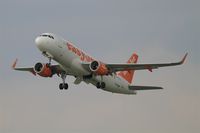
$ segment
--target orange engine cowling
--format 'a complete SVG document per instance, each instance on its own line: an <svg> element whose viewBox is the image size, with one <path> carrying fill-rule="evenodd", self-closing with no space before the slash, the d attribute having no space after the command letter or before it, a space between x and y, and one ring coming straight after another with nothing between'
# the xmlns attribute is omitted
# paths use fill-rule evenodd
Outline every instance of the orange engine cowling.
<svg viewBox="0 0 200 133"><path fill-rule="evenodd" d="M53 73L52 75L52 70L47 64L43 64L39 62L40 63L36 63L34 67L34 71L39 75L43 77L52 77Z"/></svg>
<svg viewBox="0 0 200 133"><path fill-rule="evenodd" d="M108 70L108 69L105 64L102 63L98 61L92 61L89 66L90 70L96 74L99 75L107 75L109 71Z"/></svg>

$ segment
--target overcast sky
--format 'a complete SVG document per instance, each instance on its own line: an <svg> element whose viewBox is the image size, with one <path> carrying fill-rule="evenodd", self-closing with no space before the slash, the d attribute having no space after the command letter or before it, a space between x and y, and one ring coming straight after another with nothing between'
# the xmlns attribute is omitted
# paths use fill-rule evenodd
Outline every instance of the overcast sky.
<svg viewBox="0 0 200 133"><path fill-rule="evenodd" d="M200 4L200 0L62 0L58 1L46 0L0 0L0 76L0 133L100 133L104 132L113 133L153 133L157 132L166 133L200 133L200 69ZM116 63L126 62L133 52L137 52L139 56L139 63L156 63L176 61L180 60L185 53L189 53L186 63L181 66L157 69L152 73L145 71L137 71L134 80L134 84L139 85L151 85L164 87L164 90L148 91L142 91L135 95L128 95L114 94L97 89L93 86L82 83L79 85L73 85L74 77L66 77L70 87L67 91L61 91L57 88L62 79L55 76L51 79L37 76L33 76L29 73L12 71L10 66L15 58L19 59L18 66L33 66L37 61L47 62L48 60L42 56L40 52L36 47L34 40L37 36L44 32L51 32L59 35L72 42L77 46L96 58L105 62Z"/></svg>

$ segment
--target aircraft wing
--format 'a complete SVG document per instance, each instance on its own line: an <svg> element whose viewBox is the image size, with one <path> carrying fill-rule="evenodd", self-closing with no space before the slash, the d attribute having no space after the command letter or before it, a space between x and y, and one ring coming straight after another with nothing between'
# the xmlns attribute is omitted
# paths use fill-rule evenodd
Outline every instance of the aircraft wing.
<svg viewBox="0 0 200 133"><path fill-rule="evenodd" d="M13 71L14 70L21 71L25 71L30 72L35 75L36 75L36 72L35 72L33 67L16 67L17 61L19 60L16 59L12 66ZM54 72L54 74L60 75L59 74L64 71L66 71L59 65L52 65L50 66ZM72 75L69 73L67 73L67 75Z"/></svg>
<svg viewBox="0 0 200 133"><path fill-rule="evenodd" d="M129 89L132 90L151 90L164 89L162 87L148 86L129 86Z"/></svg>
<svg viewBox="0 0 200 133"><path fill-rule="evenodd" d="M35 71L34 71L33 67L18 67L17 69L16 65L18 61L18 59L16 59L13 64L12 67L13 70L21 71L25 71L30 72L34 75L36 75Z"/></svg>
<svg viewBox="0 0 200 133"><path fill-rule="evenodd" d="M142 70L146 69L152 72L152 69L158 69L160 67L174 66L183 64L188 54L186 53L182 60L178 62L170 63L153 64L105 64L108 69L112 72L122 71L133 70Z"/></svg>

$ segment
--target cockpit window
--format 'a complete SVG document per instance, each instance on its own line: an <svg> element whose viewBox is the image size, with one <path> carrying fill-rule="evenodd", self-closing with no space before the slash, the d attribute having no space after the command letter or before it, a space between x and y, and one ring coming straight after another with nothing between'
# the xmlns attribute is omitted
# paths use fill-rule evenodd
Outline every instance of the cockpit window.
<svg viewBox="0 0 200 133"><path fill-rule="evenodd" d="M45 37L50 37L48 38L54 39L54 37L50 35L42 34L44 35L39 35Z"/></svg>

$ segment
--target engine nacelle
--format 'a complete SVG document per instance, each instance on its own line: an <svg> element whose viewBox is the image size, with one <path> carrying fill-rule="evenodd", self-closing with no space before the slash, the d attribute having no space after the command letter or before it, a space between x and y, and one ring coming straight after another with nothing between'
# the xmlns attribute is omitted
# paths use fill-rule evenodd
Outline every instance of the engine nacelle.
<svg viewBox="0 0 200 133"><path fill-rule="evenodd" d="M50 67L46 64L40 63L41 62L37 63L36 63L34 67L34 71L39 75L43 77L52 77L52 71Z"/></svg>
<svg viewBox="0 0 200 133"><path fill-rule="evenodd" d="M109 71L108 70L108 69L105 64L102 63L98 61L92 61L90 65L89 66L90 70L93 72L98 75L107 75Z"/></svg>

